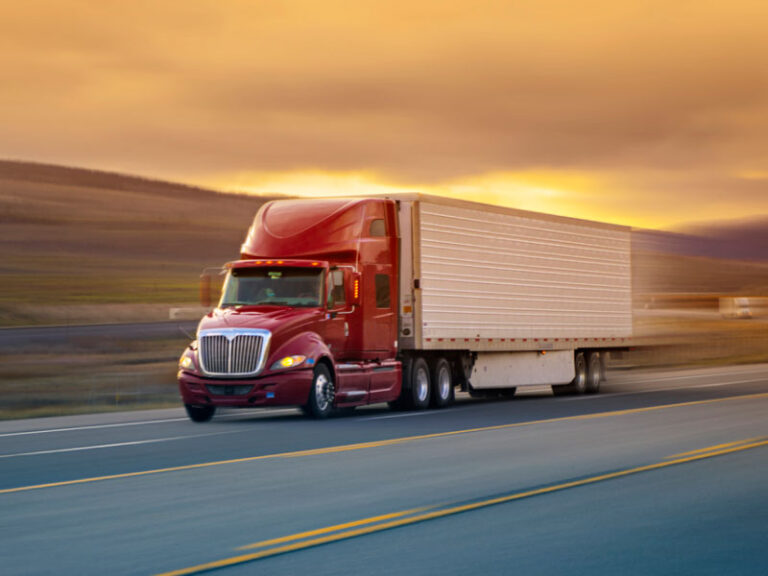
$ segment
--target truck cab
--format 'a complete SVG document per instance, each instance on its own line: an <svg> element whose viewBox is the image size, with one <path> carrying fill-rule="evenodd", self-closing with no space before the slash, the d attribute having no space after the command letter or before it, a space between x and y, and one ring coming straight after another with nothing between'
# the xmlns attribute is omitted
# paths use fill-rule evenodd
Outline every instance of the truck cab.
<svg viewBox="0 0 768 576"><path fill-rule="evenodd" d="M397 359L397 225L394 201L384 199L332 199L314 202L286 201L266 203L257 214L241 249L241 259L226 265L226 277L218 306L199 323L196 339L182 355L178 377L181 395L191 420L209 421L218 406L239 407L297 405L316 417L325 418L333 409L394 400L400 395L401 367Z"/></svg>

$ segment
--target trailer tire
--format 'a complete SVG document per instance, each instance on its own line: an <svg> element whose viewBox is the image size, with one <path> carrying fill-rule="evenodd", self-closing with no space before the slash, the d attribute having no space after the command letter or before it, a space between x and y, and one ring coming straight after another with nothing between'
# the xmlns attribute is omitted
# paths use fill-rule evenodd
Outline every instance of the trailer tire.
<svg viewBox="0 0 768 576"><path fill-rule="evenodd" d="M408 403L410 408L417 410L429 408L431 392L430 371L427 362L421 357L417 357L412 361L409 372L409 386Z"/></svg>
<svg viewBox="0 0 768 576"><path fill-rule="evenodd" d="M607 360L609 356L609 352L604 352L600 354L601 374L601 382L607 382Z"/></svg>
<svg viewBox="0 0 768 576"><path fill-rule="evenodd" d="M440 358L433 364L432 377L432 405L437 408L447 407L453 403L455 396L451 367L448 361L444 358Z"/></svg>
<svg viewBox="0 0 768 576"><path fill-rule="evenodd" d="M215 406L207 405L199 405L185 404L185 408L189 418L194 422L199 423L207 422L211 420L215 414L216 408Z"/></svg>
<svg viewBox="0 0 768 576"><path fill-rule="evenodd" d="M587 365L584 353L580 352L575 355L575 377L571 384L573 388L573 393L578 394L582 394L586 392L587 372Z"/></svg>
<svg viewBox="0 0 768 576"><path fill-rule="evenodd" d="M585 358L583 352L577 352L574 361L575 374L574 378L569 384L559 385L552 385L552 391L555 396L574 394L582 394L586 392L587 372L587 367Z"/></svg>
<svg viewBox="0 0 768 576"><path fill-rule="evenodd" d="M588 355L587 364L587 371L585 383L585 392L588 394L594 394L599 392L602 375L600 352L593 352Z"/></svg>
<svg viewBox="0 0 768 576"><path fill-rule="evenodd" d="M307 406L310 415L316 419L326 419L332 412L334 407L335 393L335 386L330 372L328 368L325 364L320 363L315 368Z"/></svg>

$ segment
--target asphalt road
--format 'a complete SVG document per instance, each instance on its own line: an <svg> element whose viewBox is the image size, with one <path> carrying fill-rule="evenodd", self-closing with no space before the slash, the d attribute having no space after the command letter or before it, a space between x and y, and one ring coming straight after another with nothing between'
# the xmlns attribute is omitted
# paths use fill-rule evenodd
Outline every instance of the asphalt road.
<svg viewBox="0 0 768 576"><path fill-rule="evenodd" d="M377 405L326 421L310 421L293 409L221 413L209 424L193 424L176 410L0 422L0 571L4 574L187 574L215 568L224 574L767 574L768 566L768 365L696 370L612 372L601 396L555 398L544 388L504 402L461 399L454 408L438 411L397 413Z"/></svg>

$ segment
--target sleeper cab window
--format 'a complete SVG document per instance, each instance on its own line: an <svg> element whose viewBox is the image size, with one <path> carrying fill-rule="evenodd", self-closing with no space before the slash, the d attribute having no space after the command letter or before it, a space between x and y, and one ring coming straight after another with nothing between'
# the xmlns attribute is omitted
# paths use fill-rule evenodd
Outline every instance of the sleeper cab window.
<svg viewBox="0 0 768 576"><path fill-rule="evenodd" d="M389 309L391 307L390 290L390 280L388 275L382 274L376 274L375 277L376 299L376 307Z"/></svg>
<svg viewBox="0 0 768 576"><path fill-rule="evenodd" d="M376 219L371 221L369 231L369 237L386 237L386 223L384 219Z"/></svg>

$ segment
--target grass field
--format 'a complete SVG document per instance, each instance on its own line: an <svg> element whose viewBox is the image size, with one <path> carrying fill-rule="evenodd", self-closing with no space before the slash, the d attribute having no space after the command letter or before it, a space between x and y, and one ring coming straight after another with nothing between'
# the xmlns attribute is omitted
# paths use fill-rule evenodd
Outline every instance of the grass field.
<svg viewBox="0 0 768 576"><path fill-rule="evenodd" d="M53 350L29 346L22 350L16 350L11 354L0 353L0 364L4 365L0 377L0 391L4 399L0 406L0 419L61 415L71 413L97 412L179 405L176 378L176 360L186 344L184 337L170 339L155 339L140 341L120 340L81 340L77 342L63 342Z"/></svg>

